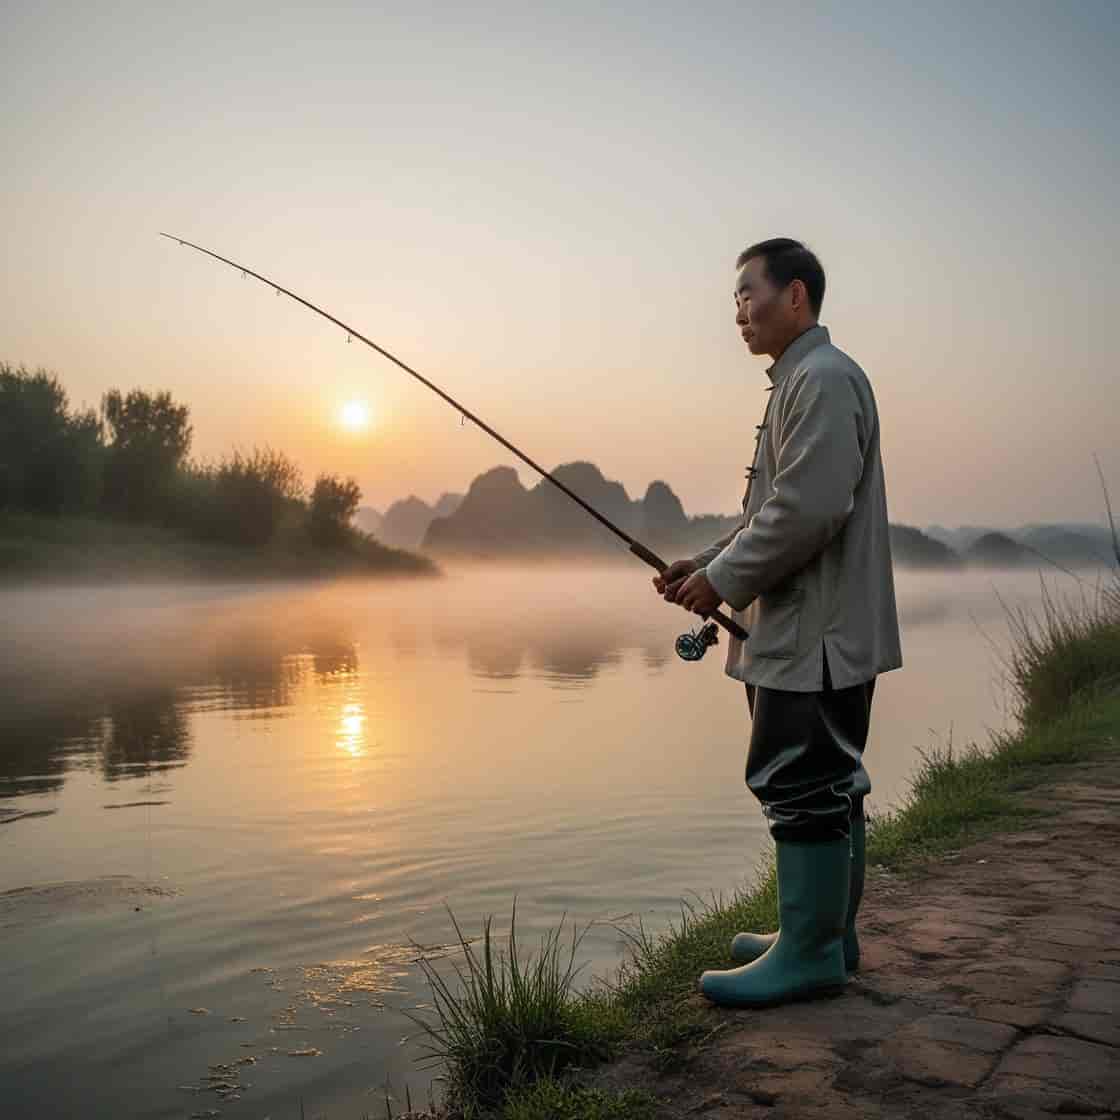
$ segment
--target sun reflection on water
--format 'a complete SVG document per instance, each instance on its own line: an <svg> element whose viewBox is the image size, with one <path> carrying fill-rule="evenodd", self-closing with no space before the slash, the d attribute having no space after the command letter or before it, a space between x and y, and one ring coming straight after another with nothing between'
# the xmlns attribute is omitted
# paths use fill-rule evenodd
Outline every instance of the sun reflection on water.
<svg viewBox="0 0 1120 1120"><path fill-rule="evenodd" d="M360 703L350 703L343 706L339 721L336 743L340 749L356 759L362 757L366 754L365 727L366 717Z"/></svg>

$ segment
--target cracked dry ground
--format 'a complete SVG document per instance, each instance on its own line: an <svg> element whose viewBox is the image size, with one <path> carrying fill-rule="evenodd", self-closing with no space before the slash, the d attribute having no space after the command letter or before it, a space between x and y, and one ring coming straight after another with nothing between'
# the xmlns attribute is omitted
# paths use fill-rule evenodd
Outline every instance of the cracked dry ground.
<svg viewBox="0 0 1120 1120"><path fill-rule="evenodd" d="M718 1118L983 1118L1104 1117L1120 1113L1120 759L1063 771L1064 781L1023 799L1055 814L1031 823L1031 830L996 836L940 860L910 880L870 872L860 926L864 965L840 997L759 1011L717 1009L695 996L716 1034L682 1071L661 1077L634 1053L593 1075L591 1082L605 1088L646 1087L659 1098L658 1120L695 1116Z"/></svg>

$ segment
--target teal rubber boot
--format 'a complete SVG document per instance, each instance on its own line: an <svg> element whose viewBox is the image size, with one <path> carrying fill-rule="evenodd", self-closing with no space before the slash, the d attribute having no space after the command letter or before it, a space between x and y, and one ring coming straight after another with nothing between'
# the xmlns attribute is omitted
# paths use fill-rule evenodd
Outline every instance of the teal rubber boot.
<svg viewBox="0 0 1120 1120"><path fill-rule="evenodd" d="M810 842L778 841L777 852L780 934L769 950L753 962L731 970L706 970L699 979L702 995L721 1006L762 1007L840 993L846 981L843 946L850 885L851 847L848 838L834 841Z"/></svg>
<svg viewBox="0 0 1120 1120"><path fill-rule="evenodd" d="M844 944L845 969L849 972L859 971L860 952L855 920L863 894L865 875L866 845L865 819L862 812L851 820L851 842L852 858L848 906ZM748 963L761 957L776 941L779 934L775 933L759 934L745 932L736 934L731 943L730 952L731 959L738 962Z"/></svg>

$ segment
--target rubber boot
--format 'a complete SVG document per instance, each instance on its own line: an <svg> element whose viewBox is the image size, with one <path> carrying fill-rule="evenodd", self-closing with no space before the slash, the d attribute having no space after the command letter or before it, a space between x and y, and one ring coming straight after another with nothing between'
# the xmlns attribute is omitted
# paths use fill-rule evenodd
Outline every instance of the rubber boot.
<svg viewBox="0 0 1120 1120"><path fill-rule="evenodd" d="M843 945L850 884L851 849L848 839L814 842L778 841L777 850L780 935L764 956L733 970L705 970L700 979L700 991L712 1002L726 1006L761 1007L840 993L846 981Z"/></svg>
<svg viewBox="0 0 1120 1120"><path fill-rule="evenodd" d="M865 817L861 812L851 820L851 837L852 857L849 896L844 944L845 967L848 972L859 971L860 949L855 927L855 920L863 894L865 875ZM731 943L730 952L731 959L738 962L748 963L760 957L776 942L779 934L775 933L759 934L745 932L736 934Z"/></svg>

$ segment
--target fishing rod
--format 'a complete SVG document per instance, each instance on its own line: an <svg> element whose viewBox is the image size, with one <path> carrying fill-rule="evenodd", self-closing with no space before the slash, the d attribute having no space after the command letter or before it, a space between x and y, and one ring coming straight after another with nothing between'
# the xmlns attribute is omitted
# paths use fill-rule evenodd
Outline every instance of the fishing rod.
<svg viewBox="0 0 1120 1120"><path fill-rule="evenodd" d="M346 331L348 340L356 338L418 380L442 398L553 484L628 545L630 552L663 574L668 565L656 554L624 531L459 402L396 356L349 325L304 298L257 272L204 247L161 231L160 235L207 255L273 288L277 295L284 294ZM681 635L675 642L676 653L686 660L699 660L710 646L718 643L717 624L739 640L746 640L748 633L732 619L717 610L700 616L708 620L700 630Z"/></svg>

